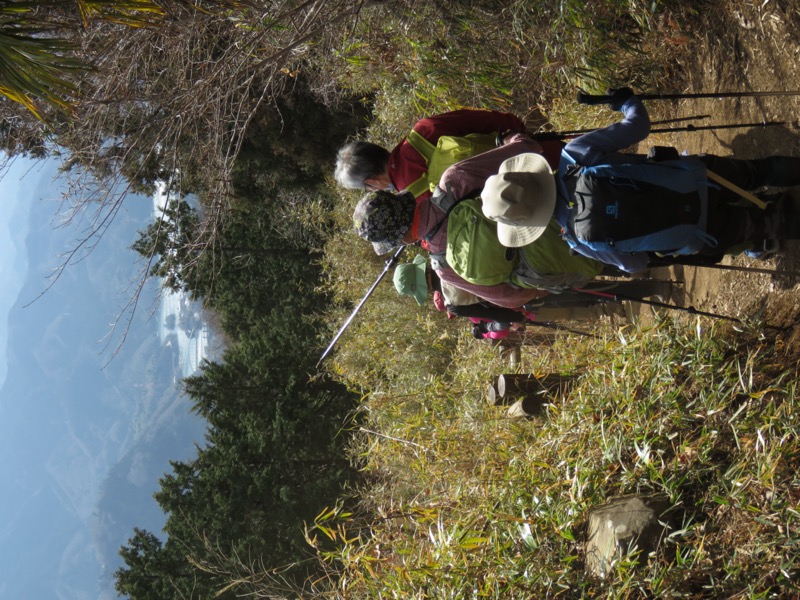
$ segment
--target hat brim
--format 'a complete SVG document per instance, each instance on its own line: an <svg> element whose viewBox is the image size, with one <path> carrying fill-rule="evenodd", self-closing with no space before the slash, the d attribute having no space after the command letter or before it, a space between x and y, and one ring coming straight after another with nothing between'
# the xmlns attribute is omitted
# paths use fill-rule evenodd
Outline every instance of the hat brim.
<svg viewBox="0 0 800 600"><path fill-rule="evenodd" d="M497 233L498 241L504 246L510 248L516 248L525 246L535 241L544 234L549 224L549 219L547 224L540 226L515 226L497 222Z"/></svg>
<svg viewBox="0 0 800 600"><path fill-rule="evenodd" d="M416 280L416 284L414 296L415 299L420 306L424 305L427 299L428 293L428 289L426 273L426 266L427 262L424 256L420 255L416 255L412 262L415 266Z"/></svg>
<svg viewBox="0 0 800 600"><path fill-rule="evenodd" d="M546 159L543 155L534 153L523 153L507 159L501 164L498 171L499 173L516 172L545 173L554 174Z"/></svg>
<svg viewBox="0 0 800 600"><path fill-rule="evenodd" d="M497 233L498 239L502 245L513 248L525 246L533 242L544 234L555 210L557 193L556 183L553 171L543 155L532 153L523 153L507 159L500 165L497 176L493 176L490 180L503 174L512 173L527 173L539 175L532 179L536 186L536 210L532 217L533 223L522 225L514 225L502 222L499 218L494 218L497 222ZM487 187L491 183L487 179ZM487 214L489 218L493 217Z"/></svg>

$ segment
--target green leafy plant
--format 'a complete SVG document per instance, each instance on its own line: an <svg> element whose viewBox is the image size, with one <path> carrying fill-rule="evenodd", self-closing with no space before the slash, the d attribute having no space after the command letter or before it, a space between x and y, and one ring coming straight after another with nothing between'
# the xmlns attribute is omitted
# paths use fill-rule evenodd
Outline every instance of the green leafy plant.
<svg viewBox="0 0 800 600"><path fill-rule="evenodd" d="M504 418L502 408L487 405L481 396L486 380L471 369L473 359L486 366L485 347L460 344L450 380L428 379L402 395L374 392L365 400L367 419L352 449L373 483L362 490L362 503L372 517L365 524L340 520L339 549L322 557L337 567L335 584L351 596L434 594L438 597L457 597L474 590L486 597L520 598L586 594L617 598L633 595L685 595L700 587L722 597L749 588L749 596L792 590L791 575L799 565L790 545L800 532L794 508L798 482L792 466L800 450L794 371L776 366L765 370L773 351L768 340L749 339L743 345L714 327L699 332L666 318L647 330L631 330L619 337L579 341L568 337L522 369L545 374L555 364L578 375L578 385L566 396L554 398L545 416L532 422ZM585 537L585 511L611 496L635 492L664 492L682 516L679 527L669 530L660 554L651 559L633 554L617 563L605 583L593 582L582 570L581 540ZM758 553L736 551L743 543L760 549Z"/></svg>

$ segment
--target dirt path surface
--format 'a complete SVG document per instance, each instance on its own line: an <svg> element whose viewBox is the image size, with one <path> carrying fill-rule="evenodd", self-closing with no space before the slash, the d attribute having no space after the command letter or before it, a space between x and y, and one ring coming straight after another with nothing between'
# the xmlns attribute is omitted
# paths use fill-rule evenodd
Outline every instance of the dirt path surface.
<svg viewBox="0 0 800 600"><path fill-rule="evenodd" d="M800 90L800 2L770 0L753 2L731 1L725 10L708 17L701 37L691 42L692 50L686 64L678 66L688 73L689 86L685 92ZM674 101L648 101L653 120L688 115L711 115L707 120L695 122L699 125L780 121L787 123L781 126L660 134L652 135L638 151L646 151L651 145L671 145L690 154L703 152L747 158L756 158L775 154L800 156L800 131L797 120L800 116L800 95L794 96L721 99L698 99ZM766 323L784 326L795 323L800 317L800 278L691 267L673 267L668 275L685 282L684 293L675 298L678 302L707 311L739 317L747 317L762 314ZM724 264L800 272L800 242L787 242L774 257L764 260L755 260L742 256L726 259ZM797 349L800 341L800 328L794 327L780 336L782 341ZM659 269L656 274L666 275L665 270Z"/></svg>

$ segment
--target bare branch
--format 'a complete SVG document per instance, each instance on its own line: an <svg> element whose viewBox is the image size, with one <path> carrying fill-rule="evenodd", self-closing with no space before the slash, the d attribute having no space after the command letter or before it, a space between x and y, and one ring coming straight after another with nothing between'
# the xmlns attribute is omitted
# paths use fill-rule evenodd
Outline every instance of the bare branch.
<svg viewBox="0 0 800 600"><path fill-rule="evenodd" d="M277 99L293 85L292 71L313 47L309 42L337 23L356 18L366 4L361 0L307 0L298 4L290 0L230 2L227 11L197 10L182 0L162 1L166 15L157 26L132 28L108 22L93 23L86 29L72 31L84 57L90 57L92 70L78 81L73 111L69 118L53 114L47 129L19 128L21 139L33 145L38 137L53 140L69 154L64 168L71 179L68 203L73 216L83 213L90 223L84 236L66 253L50 284L57 282L61 272L100 241L107 226L133 192L151 193L156 183L178 174L176 195L192 191L202 194L205 218L193 245L211 250L217 243L217 232L230 207L232 195L232 173L248 127L259 110L271 103L277 111ZM123 342L143 288L141 281L123 312L112 325L112 332L120 329Z"/></svg>

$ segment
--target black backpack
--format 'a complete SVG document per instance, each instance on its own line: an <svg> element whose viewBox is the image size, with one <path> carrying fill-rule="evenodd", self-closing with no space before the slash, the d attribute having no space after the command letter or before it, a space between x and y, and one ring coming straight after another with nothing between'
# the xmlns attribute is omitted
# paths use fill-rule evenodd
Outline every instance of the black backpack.
<svg viewBox="0 0 800 600"><path fill-rule="evenodd" d="M574 245L576 241L597 251L638 252L653 252L673 254L694 254L707 245L716 246L716 240L707 234L708 186L705 163L695 158L680 158L673 160L657 161L643 160L568 169L565 178L573 177L577 180L568 183L568 188L575 188L570 196L567 232L568 241Z"/></svg>

